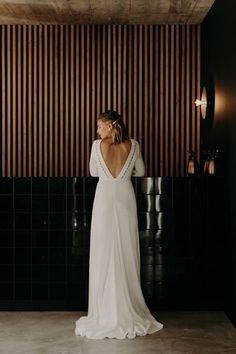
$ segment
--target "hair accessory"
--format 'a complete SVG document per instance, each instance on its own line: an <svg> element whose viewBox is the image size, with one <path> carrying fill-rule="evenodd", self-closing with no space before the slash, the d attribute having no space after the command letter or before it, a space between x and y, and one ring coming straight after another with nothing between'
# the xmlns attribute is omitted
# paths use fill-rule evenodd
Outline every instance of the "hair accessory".
<svg viewBox="0 0 236 354"><path fill-rule="evenodd" d="M115 125L118 121L118 119L117 119L111 123L113 124L111 125Z"/></svg>

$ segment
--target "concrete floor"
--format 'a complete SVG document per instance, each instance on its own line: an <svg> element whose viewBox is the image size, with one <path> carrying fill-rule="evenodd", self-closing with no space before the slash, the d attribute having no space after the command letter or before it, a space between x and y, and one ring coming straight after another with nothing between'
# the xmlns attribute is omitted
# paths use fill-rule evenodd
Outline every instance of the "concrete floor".
<svg viewBox="0 0 236 354"><path fill-rule="evenodd" d="M46 311L32 312L3 312L0 312L0 354L7 354L107 354L184 354L236 354L236 330L223 312L217 311L189 311L161 312L155 317L165 325L162 330L148 336L121 340L115 339L93 340L75 336L74 331L75 320L87 313L83 312L50 312Z"/></svg>

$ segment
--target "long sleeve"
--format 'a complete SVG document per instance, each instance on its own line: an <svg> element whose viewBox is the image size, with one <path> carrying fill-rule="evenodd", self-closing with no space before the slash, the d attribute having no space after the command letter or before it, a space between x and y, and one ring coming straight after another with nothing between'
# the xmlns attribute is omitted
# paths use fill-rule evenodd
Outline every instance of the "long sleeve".
<svg viewBox="0 0 236 354"><path fill-rule="evenodd" d="M95 140L92 145L91 151L89 164L89 168L91 176L96 177L98 177L98 174L97 163L95 159Z"/></svg>
<svg viewBox="0 0 236 354"><path fill-rule="evenodd" d="M140 151L140 147L138 142L136 140L137 157L135 161L134 168L132 174L132 176L137 177L143 177L145 174L145 167L141 152Z"/></svg>

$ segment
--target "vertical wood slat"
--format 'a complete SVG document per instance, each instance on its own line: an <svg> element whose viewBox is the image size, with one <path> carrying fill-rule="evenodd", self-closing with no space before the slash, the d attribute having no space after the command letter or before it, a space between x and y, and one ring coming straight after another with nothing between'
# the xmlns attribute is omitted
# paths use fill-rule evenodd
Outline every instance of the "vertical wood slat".
<svg viewBox="0 0 236 354"><path fill-rule="evenodd" d="M59 78L60 82L60 88L59 86L60 92L60 122L59 127L60 127L59 131L60 145L60 163L59 161L60 169L59 176L63 176L64 174L64 167L63 169L64 161L64 148L63 144L64 124L64 74L64 26L60 24L60 74Z"/></svg>
<svg viewBox="0 0 236 354"><path fill-rule="evenodd" d="M200 25L34 25L1 25L1 32L1 161L2 176L84 176L89 174L88 164L92 140L96 138L96 117L106 109L116 109L122 114L129 129L129 135L139 141L146 166L147 175L166 176L178 176L185 175L189 149L195 150L199 160L200 152L200 112L194 105L194 101L200 94Z"/></svg>
<svg viewBox="0 0 236 354"><path fill-rule="evenodd" d="M44 107L43 111L44 117L43 122L44 124L43 135L44 155L43 153L44 167L43 175L48 177L48 103L49 105L48 96L48 27L47 25L44 29L43 43L44 57L44 64L43 62L44 68L44 83L43 87L44 97Z"/></svg>
<svg viewBox="0 0 236 354"><path fill-rule="evenodd" d="M185 133L186 131L185 138L185 163L186 165L188 159L190 148L190 138L191 134L190 127L190 122L189 118L190 114L190 79L189 81L190 73L190 26L186 24L186 71L185 75L187 80L186 81L186 98L185 103L186 107L185 126Z"/></svg>
<svg viewBox="0 0 236 354"><path fill-rule="evenodd" d="M49 155L48 153L49 159L49 176L51 177L53 176L53 172L55 157L53 154L53 148L54 138L53 129L54 125L53 114L53 110L55 106L53 90L53 81L54 77L53 68L53 61L54 57L53 46L53 27L54 26L50 25L49 30L50 30L49 41L49 91L49 103L50 101L49 110Z"/></svg>
<svg viewBox="0 0 236 354"><path fill-rule="evenodd" d="M28 99L28 122L27 137L26 137L28 141L28 156L27 160L26 169L28 166L28 175L31 176L32 174L32 103L33 95L26 95L27 97L26 102ZM28 47L29 45L27 59L28 57L28 92L32 92L32 26L30 25L28 29Z"/></svg>
<svg viewBox="0 0 236 354"><path fill-rule="evenodd" d="M43 114L42 99L43 93L42 82L43 72L42 63L43 57L42 59L43 33L43 26L39 24L39 32L38 51L39 49L38 56L38 65L39 71L38 75L39 87L38 98L39 96L38 105L39 112L38 119L38 154L39 158L38 169L38 176L41 177L43 176L43 124Z"/></svg>
<svg viewBox="0 0 236 354"><path fill-rule="evenodd" d="M27 98L28 100L27 93L27 74L28 76L27 68L27 39L27 26L23 24L23 45L24 49L23 54L23 95L22 99L23 103L23 111L22 109L23 115L23 155L22 159L23 163L23 172L24 176L27 176L27 125Z"/></svg>
<svg viewBox="0 0 236 354"><path fill-rule="evenodd" d="M12 157L12 175L16 175L16 124L16 96L16 80L12 80L12 150L13 148ZM13 32L12 43L12 51L13 49L12 56L12 75L14 79L16 76L16 27L14 24L12 27ZM29 156L29 167L31 164L31 156Z"/></svg>
<svg viewBox="0 0 236 354"><path fill-rule="evenodd" d="M7 129L7 140L8 144L7 153L7 175L10 176L11 174L11 164L9 164L9 161L11 161L12 141L11 136L11 108L12 110L11 103L11 84L10 86L12 72L11 71L11 26L7 24L7 125L6 123ZM25 143L25 139L24 138L24 141ZM24 121L25 123L25 118ZM25 162L24 165L25 167ZM25 169L24 172L25 174ZM25 133L24 136L25 137Z"/></svg>
<svg viewBox="0 0 236 354"><path fill-rule="evenodd" d="M85 137L86 135L86 151L85 166L86 175L89 175L89 166L87 162L86 164L86 161L89 161L90 149L91 141L90 136L91 138L91 126L90 121L91 123L90 107L91 103L90 98L91 87L90 86L90 65L87 64L90 63L90 30L91 26L86 26L86 64L85 62L86 68L86 116L89 117L86 121L86 133L84 132Z"/></svg>
<svg viewBox="0 0 236 354"><path fill-rule="evenodd" d="M22 74L20 68L21 70L22 64L21 56L22 50L22 42L21 38L22 30L22 26L18 26L18 36L17 40L18 48L18 75L17 80L18 86L17 84L18 98L18 102L17 113L18 117L17 121L18 129L18 135L17 133L18 138L17 151L18 151L17 164L17 175L20 176L24 175L22 169L22 95L22 91L21 87L22 83ZM4 159L4 155L3 153L3 157Z"/></svg>
<svg viewBox="0 0 236 354"><path fill-rule="evenodd" d="M85 78L84 76L86 63L85 62L84 54L85 52L85 40L84 35L85 27L83 24L81 27L81 91L80 89L81 97L81 117L84 117L85 115ZM85 155L85 128L85 120L81 118L81 123L80 148L81 158L82 156L81 163L81 172L82 176L85 175L85 162L84 164L83 158Z"/></svg>
<svg viewBox="0 0 236 354"><path fill-rule="evenodd" d="M181 131L180 135L181 145L180 157L181 175L184 175L185 171L185 140L184 142L185 136L185 26L182 26L182 31L181 36L182 34L181 41L181 114L180 118L181 122Z"/></svg>
<svg viewBox="0 0 236 354"><path fill-rule="evenodd" d="M164 168L164 117L164 26L161 26L160 31L160 113L159 117L160 123L160 127L159 138L160 142L159 146L160 150L160 176L161 176L165 175Z"/></svg>
<svg viewBox="0 0 236 354"><path fill-rule="evenodd" d="M179 145L180 137L180 107L180 98L179 91L180 85L179 78L180 80L179 64L180 60L179 55L179 26L178 24L175 28L176 32L175 33L176 37L175 42L176 43L175 50L175 59L176 57L175 64L175 79L176 77L175 84L175 151L174 158L175 162L174 175L180 175L180 160L179 155L180 149Z"/></svg>
<svg viewBox="0 0 236 354"><path fill-rule="evenodd" d="M195 37L196 43L196 57L197 59L195 63L195 69L197 72L197 76L196 74L197 80L196 87L197 97L200 97L201 91L200 93L201 87L201 30L200 25L196 27L197 37ZM195 136L196 145L195 147L197 151L197 160L200 161L200 110L197 110L196 117Z"/></svg>
<svg viewBox="0 0 236 354"><path fill-rule="evenodd" d="M2 130L2 150L2 176L4 177L7 175L6 170L6 119L6 78L4 74L5 72L5 56L6 40L5 42L6 35L5 37L6 31L6 26L2 26L2 42L1 40L2 45L1 56L2 60L2 64L1 68L2 72L1 79L2 77L2 86L1 90L2 96L2 102L1 106L2 110L2 122L1 126Z"/></svg>
<svg viewBox="0 0 236 354"><path fill-rule="evenodd" d="M153 112L153 107L155 104L155 102L153 106L153 71L154 73L153 66L153 26L150 26L150 40L148 53L149 61L149 88L148 109L149 121L148 132L148 136L152 138L148 139L149 145L149 156L151 163L149 168L150 172L149 171L150 175L151 175L155 174L154 169L153 148L153 129L154 125Z"/></svg>
<svg viewBox="0 0 236 354"><path fill-rule="evenodd" d="M174 133L175 135L174 128L174 110L175 106L174 95L174 77L175 73L174 60L175 56L174 49L174 42L175 44L174 37L174 25L170 25L170 37L171 35L170 44L170 125L169 129L170 129L169 139L170 153L169 157L170 169L170 175L174 176L174 140L175 138Z"/></svg>
<svg viewBox="0 0 236 354"><path fill-rule="evenodd" d="M64 151L64 164L63 168L65 166L64 172L64 176L68 176L69 174L69 161L68 157L69 147L69 30L68 25L65 25L65 45L63 49L65 53L65 79L64 83L65 93L65 103L64 124L65 128L64 133L63 149Z"/></svg>
<svg viewBox="0 0 236 354"><path fill-rule="evenodd" d="M33 127L34 125L33 132L33 152L34 150L33 157L34 161L33 162L33 176L37 176L38 174L38 138L37 140L38 132L38 113L37 115L38 109L37 111L38 103L38 94L37 96L38 90L37 70L38 66L38 45L37 47L38 42L37 40L38 26L33 26L34 32L34 52L33 57L34 55L33 65L34 69L33 70L34 81L33 94ZM19 115L19 110L18 113Z"/></svg>
<svg viewBox="0 0 236 354"><path fill-rule="evenodd" d="M160 139L159 139L160 134L159 125L158 114L160 99L159 92L159 78L160 80L159 73L159 52L158 48L159 42L159 29L156 25L154 28L155 41L154 44L154 64L155 62L154 71L154 119L153 130L152 136L154 140L153 146L154 148L153 157L154 171L153 175L157 176L160 170L160 151L159 147ZM150 98L150 102L152 100L151 96ZM154 137L158 137L158 138L154 138Z"/></svg>
<svg viewBox="0 0 236 354"><path fill-rule="evenodd" d="M144 142L143 147L143 156L145 161L148 161L149 154L148 143L148 138L150 135L149 127L150 127L148 103L148 29L149 25L145 25L144 28L144 59L143 57L144 63L144 82L143 87L144 85L144 89L143 100L144 98L143 111L144 111L143 116L144 122L143 127L144 131L142 133L142 137ZM140 102L142 99L142 97L140 97Z"/></svg>
<svg viewBox="0 0 236 354"><path fill-rule="evenodd" d="M169 93L170 89L169 82L169 34L169 25L165 26L165 43L164 41L165 49L165 53L164 51L165 59L165 70L164 68L165 74L165 78L164 76L165 84L165 103L164 107L165 112L164 119L164 131L165 129L164 136L165 141L164 146L165 150L164 167L165 175L168 176L169 174L169 157L170 159L169 150L169 143L170 145L169 136L169 131L170 131L169 127L170 119L169 115L170 103L170 97Z"/></svg>

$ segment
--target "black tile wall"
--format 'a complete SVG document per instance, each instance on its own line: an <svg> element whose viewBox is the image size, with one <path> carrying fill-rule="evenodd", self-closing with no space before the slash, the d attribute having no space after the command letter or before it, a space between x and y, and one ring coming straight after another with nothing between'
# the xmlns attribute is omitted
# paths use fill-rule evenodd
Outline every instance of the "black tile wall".
<svg viewBox="0 0 236 354"><path fill-rule="evenodd" d="M88 299L88 282L91 215L97 178L61 178L0 178L0 308L8 310L15 309L87 309ZM131 178L136 195L139 227L141 264L141 282L144 295L149 306L155 308L209 308L222 305L223 293L219 286L223 277L223 267L224 257L222 249L222 236L225 230L226 208L223 178L199 177L195 178L175 177L177 178L146 177L142 178Z"/></svg>

